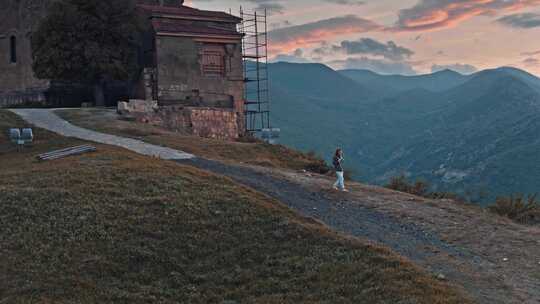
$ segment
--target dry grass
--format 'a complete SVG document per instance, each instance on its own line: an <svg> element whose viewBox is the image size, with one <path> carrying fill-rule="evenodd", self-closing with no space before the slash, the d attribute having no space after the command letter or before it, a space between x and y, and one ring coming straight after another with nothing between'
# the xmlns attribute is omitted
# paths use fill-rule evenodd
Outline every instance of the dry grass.
<svg viewBox="0 0 540 304"><path fill-rule="evenodd" d="M251 142L227 142L219 140L208 139L171 132L147 124L143 124L125 120L112 109L77 109L73 110L60 110L55 112L60 116L76 125L101 132L138 139L154 144L178 149L192 154L210 159L238 162L260 166L298 170L304 169L318 173L327 173L324 162L314 155L301 153L281 145L270 145L259 141Z"/></svg>
<svg viewBox="0 0 540 304"><path fill-rule="evenodd" d="M445 200L451 200L463 203L468 202L462 197L461 197L455 193L449 192L434 192L430 191L430 184L425 181L420 179L413 182L408 180L408 178L404 175L399 175L391 178L389 183L385 187L385 188L414 195L430 199Z"/></svg>
<svg viewBox="0 0 540 304"><path fill-rule="evenodd" d="M540 224L540 203L537 199L537 195L527 196L521 194L505 197L498 197L493 205L488 207L489 211L508 218L520 224L533 225ZM403 175L392 177L390 181L385 187L389 189L414 195L430 199L448 199L456 202L467 203L467 200L454 193L442 192L429 192L429 184L421 180L415 182L411 182Z"/></svg>
<svg viewBox="0 0 540 304"><path fill-rule="evenodd" d="M0 194L0 303L50 303L54 302L101 303L222 303L226 300L247 303L469 303L448 284L438 281L383 249L367 245L357 240L341 237L316 222L300 217L277 202L225 179L179 164L151 159L106 146L99 146L99 152L52 162L35 162L34 157L36 153L78 142L38 130L38 137L45 138L23 153L8 152L5 135L0 136ZM21 123L11 115L0 111L0 128Z"/></svg>
<svg viewBox="0 0 540 304"><path fill-rule="evenodd" d="M413 195L425 197L429 194L429 185L424 181L418 180L415 182L410 182L405 175L399 175L401 176L392 177L389 183L385 187L392 190L408 193Z"/></svg>
<svg viewBox="0 0 540 304"><path fill-rule="evenodd" d="M507 217L519 223L526 224L540 224L540 203L535 195L526 197L525 195L516 195L514 196L497 198L496 202L493 206L489 207L491 211L499 215Z"/></svg>

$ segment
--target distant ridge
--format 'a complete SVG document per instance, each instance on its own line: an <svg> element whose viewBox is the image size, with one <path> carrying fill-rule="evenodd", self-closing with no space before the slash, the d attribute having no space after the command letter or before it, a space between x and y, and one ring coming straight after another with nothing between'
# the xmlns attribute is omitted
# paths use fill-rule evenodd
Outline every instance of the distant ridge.
<svg viewBox="0 0 540 304"><path fill-rule="evenodd" d="M372 85L378 87L390 87L397 91L404 91L416 88L421 88L436 92L443 91L463 83L470 77L448 69L429 74L409 76L399 75L381 75L371 71L365 70L358 70L351 69L347 70L340 70L339 73L352 79L360 83Z"/></svg>
<svg viewBox="0 0 540 304"><path fill-rule="evenodd" d="M349 169L356 171L357 177L365 181L383 184L392 176L403 173L428 180L437 190L464 193L490 192L491 197L516 193L537 193L540 189L540 137L540 78L525 71L510 67L485 70L468 75L449 70L418 76L382 75L366 70L346 70L336 71L322 64L293 64L280 62L269 65L273 124L282 128L282 143L307 151L313 151L325 156L330 155L337 145L347 150Z"/></svg>

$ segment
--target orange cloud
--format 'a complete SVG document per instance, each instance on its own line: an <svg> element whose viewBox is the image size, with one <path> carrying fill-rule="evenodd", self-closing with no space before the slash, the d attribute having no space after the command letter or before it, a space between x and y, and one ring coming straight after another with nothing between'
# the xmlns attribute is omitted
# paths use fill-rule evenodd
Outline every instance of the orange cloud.
<svg viewBox="0 0 540 304"><path fill-rule="evenodd" d="M423 0L413 7L408 9L401 10L399 14L399 19L395 27L387 29L391 31L419 31L434 30L451 27L476 16L483 15L493 16L498 14L520 10L529 7L540 5L540 0L441 0L437 1Z"/></svg>

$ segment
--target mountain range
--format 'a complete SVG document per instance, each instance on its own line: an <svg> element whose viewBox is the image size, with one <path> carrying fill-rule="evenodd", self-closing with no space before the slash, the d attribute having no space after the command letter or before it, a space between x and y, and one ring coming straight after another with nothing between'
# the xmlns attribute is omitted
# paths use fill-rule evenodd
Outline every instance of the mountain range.
<svg viewBox="0 0 540 304"><path fill-rule="evenodd" d="M497 196L518 193L532 194L540 190L540 90L540 79L522 70L507 67L481 71L471 75L464 75L448 70L417 76L383 75L364 70L348 70L336 71L322 64L301 64L278 62L269 65L273 126L282 128L281 143L306 151L313 151L329 159L337 146L345 149L348 168L353 171L355 178L365 182L384 184L393 176L403 174L413 179L424 179L431 183L434 191L450 191L473 197L481 193L490 194L482 199L487 202Z"/></svg>

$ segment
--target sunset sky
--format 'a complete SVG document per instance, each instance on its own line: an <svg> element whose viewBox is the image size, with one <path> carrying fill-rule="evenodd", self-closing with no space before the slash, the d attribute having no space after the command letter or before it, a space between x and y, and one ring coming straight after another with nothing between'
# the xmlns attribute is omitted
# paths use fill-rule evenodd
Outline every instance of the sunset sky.
<svg viewBox="0 0 540 304"><path fill-rule="evenodd" d="M468 73L483 69L504 66L518 67L540 76L540 0L323 0L192 0L185 3L195 8L238 12L241 5L247 10L267 8L271 14L269 21L270 26L271 52L273 60L301 62L320 62L337 69L348 68L364 68L387 74L422 74L449 67L459 72Z"/></svg>

